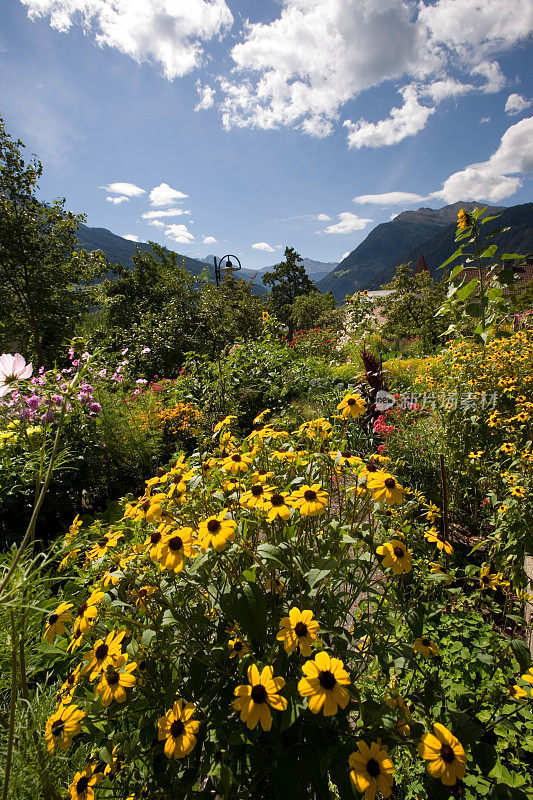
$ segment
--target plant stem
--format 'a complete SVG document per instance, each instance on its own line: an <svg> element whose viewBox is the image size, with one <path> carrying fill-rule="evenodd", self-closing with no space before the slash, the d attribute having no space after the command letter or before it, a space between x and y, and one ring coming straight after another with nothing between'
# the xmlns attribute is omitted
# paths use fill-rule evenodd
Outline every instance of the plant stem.
<svg viewBox="0 0 533 800"><path fill-rule="evenodd" d="M6 758L2 796L2 800L7 800L12 761L14 738L15 717L17 697L17 649L18 645L17 638L17 633L14 613L10 610L11 626L12 665L11 684L11 690L10 709Z"/></svg>

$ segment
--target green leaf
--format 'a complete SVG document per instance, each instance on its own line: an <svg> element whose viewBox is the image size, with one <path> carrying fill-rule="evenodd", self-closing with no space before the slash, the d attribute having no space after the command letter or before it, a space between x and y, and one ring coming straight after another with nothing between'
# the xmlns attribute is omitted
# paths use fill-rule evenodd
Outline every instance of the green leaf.
<svg viewBox="0 0 533 800"><path fill-rule="evenodd" d="M453 280L464 268L464 265L460 264L462 265L456 265L453 269L449 277L449 280Z"/></svg>
<svg viewBox="0 0 533 800"><path fill-rule="evenodd" d="M467 305L465 310L467 315L473 317L480 318L482 315L482 306L480 302L474 302Z"/></svg>
<svg viewBox="0 0 533 800"><path fill-rule="evenodd" d="M461 300L466 300L470 295L475 290L479 283L479 278L474 278L467 284L458 289L457 293L457 297Z"/></svg>
<svg viewBox="0 0 533 800"><path fill-rule="evenodd" d="M268 543L260 544L257 550L257 554L261 560L269 560L274 562L281 567L285 567L286 565L282 558L282 553L280 549L276 546Z"/></svg>
<svg viewBox="0 0 533 800"><path fill-rule="evenodd" d="M497 249L497 245L493 244L484 249L479 255L478 257L481 258L486 258L491 257L493 256Z"/></svg>
<svg viewBox="0 0 533 800"><path fill-rule="evenodd" d="M525 256L520 254L512 253L505 253L499 256L499 260L521 260L525 259Z"/></svg>
<svg viewBox="0 0 533 800"><path fill-rule="evenodd" d="M500 214L488 216L481 220L481 224L483 225L488 222L501 216L501 212Z"/></svg>
<svg viewBox="0 0 533 800"><path fill-rule="evenodd" d="M520 789L511 787L505 784L497 783L491 790L488 796L488 800L528 800L527 794Z"/></svg>
<svg viewBox="0 0 533 800"><path fill-rule="evenodd" d="M510 646L514 656L519 664L520 668L524 673L528 670L531 660L529 650L525 643L519 639L512 639L510 642Z"/></svg>
<svg viewBox="0 0 533 800"><path fill-rule="evenodd" d="M461 245L448 259L439 266L439 270L443 268L462 255L462 253L463 245Z"/></svg>
<svg viewBox="0 0 533 800"><path fill-rule="evenodd" d="M483 775L488 775L495 765L497 760L497 752L493 746L482 742L477 742L472 744L471 749L473 760L478 766Z"/></svg>
<svg viewBox="0 0 533 800"><path fill-rule="evenodd" d="M425 607L421 604L409 610L406 615L406 621L415 638L417 638L421 636L423 632L423 627L425 615Z"/></svg>

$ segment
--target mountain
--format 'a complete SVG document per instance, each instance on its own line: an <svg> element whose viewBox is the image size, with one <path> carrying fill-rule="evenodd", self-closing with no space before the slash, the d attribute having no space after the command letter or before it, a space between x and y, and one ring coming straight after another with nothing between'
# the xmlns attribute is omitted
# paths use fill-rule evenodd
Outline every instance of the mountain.
<svg viewBox="0 0 533 800"><path fill-rule="evenodd" d="M90 250L102 250L110 263L119 263L127 268L131 268L131 258L138 249L142 251L152 251L149 243L132 241L119 236L104 228L98 228L81 225L77 232L78 241L81 247ZM213 258L209 263L183 255L178 254L180 262L191 274L197 277L208 267L207 272L209 278L214 282ZM237 275L245 280L255 279L256 271L242 269ZM253 290L255 294L264 294L266 290L260 280L255 280Z"/></svg>
<svg viewBox="0 0 533 800"><path fill-rule="evenodd" d="M470 202L458 202L440 209L421 208L415 211L408 211L401 213L389 222L378 225L369 234L339 265L317 284L321 292L332 291L337 301L343 301L346 295L358 290L377 288L391 278L382 276L394 275L394 267L405 261L408 254L416 251L416 262L423 251L431 270L432 266L425 246L447 228L455 230L458 210L462 208L470 210L481 204ZM454 251L454 236L449 241L448 256ZM502 207L489 207L494 214L505 209ZM410 260L415 260L413 255Z"/></svg>
<svg viewBox="0 0 533 800"><path fill-rule="evenodd" d="M254 293L259 294L266 293L266 289L263 286L259 269L253 269L242 268L235 272L235 276L247 281L252 280L254 288ZM209 255L200 260L202 263L209 266L213 271L214 267L214 255ZM214 271L212 280L214 280Z"/></svg>
<svg viewBox="0 0 533 800"><path fill-rule="evenodd" d="M337 262L322 262L307 258L302 257L302 262L308 276L316 283L322 279L332 271L337 266ZM274 265L262 268L259 274L259 279L262 273L268 272L274 269Z"/></svg>

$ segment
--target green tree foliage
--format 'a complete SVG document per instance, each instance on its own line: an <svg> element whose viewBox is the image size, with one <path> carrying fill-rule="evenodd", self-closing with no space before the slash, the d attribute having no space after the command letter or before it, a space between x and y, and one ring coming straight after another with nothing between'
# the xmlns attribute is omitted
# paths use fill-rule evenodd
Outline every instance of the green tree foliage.
<svg viewBox="0 0 533 800"><path fill-rule="evenodd" d="M294 329L294 322L292 316L292 306L298 296L310 294L316 287L306 274L301 257L292 247L285 247L285 261L276 264L272 271L265 274L262 279L265 286L270 287L268 299L269 305L272 311L281 322L288 326L290 337Z"/></svg>
<svg viewBox="0 0 533 800"><path fill-rule="evenodd" d="M398 345L402 339L419 338L425 351L432 351L439 343L439 338L448 323L440 317L436 318L435 314L446 296L446 282L435 283L427 271L414 275L409 262L398 266L393 280L385 288L394 290L393 294L386 297L382 305L382 314L387 318L383 330L383 335Z"/></svg>
<svg viewBox="0 0 533 800"><path fill-rule="evenodd" d="M533 310L533 279L526 284L522 290L518 293L517 298L517 310L523 312L527 312Z"/></svg>
<svg viewBox="0 0 533 800"><path fill-rule="evenodd" d="M58 348L69 335L73 324L90 302L91 289L85 285L103 266L102 254L75 250L77 245L76 230L85 217L65 210L65 199L58 199L49 204L38 200L36 194L43 165L34 157L27 163L22 156L23 141L10 138L0 117L0 316L1 322L0 333L3 348L16 347L29 353L41 363L49 362L58 352Z"/></svg>
<svg viewBox="0 0 533 800"><path fill-rule="evenodd" d="M291 318L296 329L303 329L307 330L325 324L330 324L332 315L331 313L335 308L335 300L333 294L330 292L323 294L317 291L313 291L309 294L304 294L298 295L293 303L291 313Z"/></svg>

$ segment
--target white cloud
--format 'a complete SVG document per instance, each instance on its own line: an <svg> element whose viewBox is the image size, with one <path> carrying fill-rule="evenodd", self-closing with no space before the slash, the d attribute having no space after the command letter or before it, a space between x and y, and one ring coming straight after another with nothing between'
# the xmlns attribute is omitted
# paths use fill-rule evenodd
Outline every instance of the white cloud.
<svg viewBox="0 0 533 800"><path fill-rule="evenodd" d="M124 195L123 195L116 197L112 197L110 196L106 197L106 201L116 205L119 205L125 202L129 202L130 198Z"/></svg>
<svg viewBox="0 0 533 800"><path fill-rule="evenodd" d="M190 232L185 224L173 224L165 229L165 235L169 238L178 243L189 244L193 242L195 238L193 234Z"/></svg>
<svg viewBox="0 0 533 800"><path fill-rule="evenodd" d="M139 236L138 235L130 234L124 234L123 233L122 238L135 242L139 242L141 241Z"/></svg>
<svg viewBox="0 0 533 800"><path fill-rule="evenodd" d="M115 182L117 183L112 183L99 187L112 194L123 195L129 197L136 197L145 193L146 191L132 183L122 182Z"/></svg>
<svg viewBox="0 0 533 800"><path fill-rule="evenodd" d="M152 189L149 196L152 206L163 206L170 205L179 200L187 198L188 195L171 187L166 183L161 183L160 185Z"/></svg>
<svg viewBox="0 0 533 800"><path fill-rule="evenodd" d="M331 219L332 218L328 215L324 213L320 213L314 217L316 220L321 221L330 221Z"/></svg>
<svg viewBox="0 0 533 800"><path fill-rule="evenodd" d="M477 75L481 75L487 82L480 87L484 93L498 93L506 84L506 79L501 70L499 63L495 61L484 61L476 65L472 70L472 74Z"/></svg>
<svg viewBox="0 0 533 800"><path fill-rule="evenodd" d="M512 116L520 114L532 105L532 101L526 99L521 95L513 92L507 99L505 106L505 112Z"/></svg>
<svg viewBox="0 0 533 800"><path fill-rule="evenodd" d="M363 229L374 220L370 219L361 218L357 215L351 212L341 212L338 216L340 221L325 228L324 232L328 234L335 234L339 235L352 233L354 231Z"/></svg>
<svg viewBox="0 0 533 800"><path fill-rule="evenodd" d="M372 148L395 144L423 129L430 115L434 113L435 109L419 104L416 89L412 84L404 87L400 90L404 101L401 107L392 108L389 117L376 123L370 123L365 120L361 120L355 123L348 119L343 124L348 130L347 140L349 148L371 147Z"/></svg>
<svg viewBox="0 0 533 800"><path fill-rule="evenodd" d="M453 78L445 78L431 83L421 88L420 95L427 96L435 103L439 103L450 97L455 97L467 93L477 88L470 84L463 83Z"/></svg>
<svg viewBox="0 0 533 800"><path fill-rule="evenodd" d="M170 80L184 75L200 65L204 59L203 43L231 28L233 18L225 0L21 0L27 8L31 19L50 17L50 26L61 32L66 32L74 25L80 26L84 32L93 34L98 45L112 47L140 62L158 62L162 67L164 76Z"/></svg>
<svg viewBox="0 0 533 800"><path fill-rule="evenodd" d="M398 215L398 213L394 213L390 215L390 221L393 221Z"/></svg>
<svg viewBox="0 0 533 800"><path fill-rule="evenodd" d="M206 244L212 244L217 243L217 241L215 237L211 236L205 236L203 239L203 243Z"/></svg>
<svg viewBox="0 0 533 800"><path fill-rule="evenodd" d="M396 191L386 193L365 195L360 195L353 198L353 202L359 204L371 204L387 206L402 205L412 203L416 203L429 199L426 197L415 193Z"/></svg>
<svg viewBox="0 0 533 800"><path fill-rule="evenodd" d="M191 215L191 211L179 208L172 208L174 209L151 211L145 212L141 215L143 219L149 220L154 219L165 217L172 217L184 215Z"/></svg>
<svg viewBox="0 0 533 800"><path fill-rule="evenodd" d="M265 242L260 242L252 244L252 248L254 249L263 251L268 252L274 252L275 248Z"/></svg>
<svg viewBox="0 0 533 800"><path fill-rule="evenodd" d="M153 219L148 221L148 224L153 227L158 228L163 228L165 227L167 223L165 223L157 219Z"/></svg>
<svg viewBox="0 0 533 800"><path fill-rule="evenodd" d="M469 165L464 169L453 174L445 181L441 190L432 193L433 197L451 203L461 200L481 200L491 202L498 202L514 194L522 184L520 177L510 177L517 174L533 175L533 118L529 117L508 128L503 135L498 149L487 161Z"/></svg>
<svg viewBox="0 0 533 800"><path fill-rule="evenodd" d="M207 84L203 86L199 80L197 83L197 89L200 99L194 109L195 111L206 110L210 108L214 105L214 97L216 93L214 89Z"/></svg>
<svg viewBox="0 0 533 800"><path fill-rule="evenodd" d="M350 251L346 251L340 258L340 259L339 263L343 261L350 253Z"/></svg>
<svg viewBox="0 0 533 800"><path fill-rule="evenodd" d="M482 124L486 124L490 122L491 121L491 117L489 116L485 116L480 119L480 123Z"/></svg>

